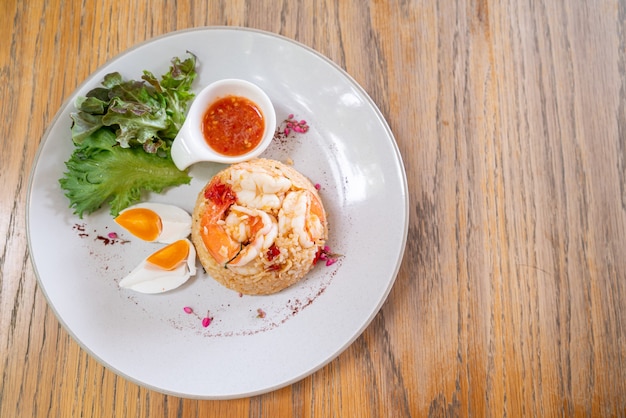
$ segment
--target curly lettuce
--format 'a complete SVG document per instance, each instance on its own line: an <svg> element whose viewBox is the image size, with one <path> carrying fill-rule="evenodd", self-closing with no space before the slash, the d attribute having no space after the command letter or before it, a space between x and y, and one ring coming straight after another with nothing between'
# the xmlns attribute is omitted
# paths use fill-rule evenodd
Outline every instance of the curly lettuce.
<svg viewBox="0 0 626 418"><path fill-rule="evenodd" d="M178 57L172 59L169 71L158 80L150 71L143 71L142 81L126 80L117 72L106 75L100 85L75 101L77 111L70 115L72 120L71 135L75 148L66 165L67 170L59 182L70 202L70 206L79 217L96 211L106 203L110 203L110 212L114 217L123 209L139 201L142 191L162 192L165 188L190 183L190 178L186 171L179 171L171 159L170 150L173 141L185 120L187 108L194 96L191 85L196 76L196 57L192 54L182 62Z"/></svg>
<svg viewBox="0 0 626 418"><path fill-rule="evenodd" d="M141 148L124 148L117 145L116 135L108 129L102 128L87 137L78 145L66 164L68 171L60 181L61 186L70 201L75 214L82 218L83 214L94 212L105 203L109 203L111 216L116 216L123 209L139 201L143 191L161 193L165 188L190 183L190 178L186 172L178 170L169 157L162 157L153 153L147 153Z"/></svg>

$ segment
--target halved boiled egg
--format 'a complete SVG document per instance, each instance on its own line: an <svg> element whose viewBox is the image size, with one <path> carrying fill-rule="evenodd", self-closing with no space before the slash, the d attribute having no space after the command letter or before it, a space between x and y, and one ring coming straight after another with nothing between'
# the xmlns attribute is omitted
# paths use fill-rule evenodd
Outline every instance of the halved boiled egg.
<svg viewBox="0 0 626 418"><path fill-rule="evenodd" d="M160 203L140 203L122 210L114 221L136 237L149 242L172 243L176 241L189 236L191 231L191 215L184 210L176 206Z"/></svg>
<svg viewBox="0 0 626 418"><path fill-rule="evenodd" d="M183 284L192 276L196 274L196 252L194 247L190 241L185 238L176 241L158 250L146 258L130 273L120 281L119 286L143 293L160 293L177 288Z"/></svg>

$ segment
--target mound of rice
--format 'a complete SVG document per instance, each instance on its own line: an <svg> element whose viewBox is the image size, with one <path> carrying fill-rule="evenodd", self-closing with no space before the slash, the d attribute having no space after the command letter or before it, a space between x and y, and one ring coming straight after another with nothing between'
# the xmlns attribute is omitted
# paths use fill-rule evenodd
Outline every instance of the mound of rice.
<svg viewBox="0 0 626 418"><path fill-rule="evenodd" d="M192 239L201 263L211 277L226 287L243 294L254 295L264 295L278 292L301 280L313 267L318 256L318 252L324 245L328 235L326 216L319 194L313 184L302 174L293 168L278 161L266 159L255 159L250 161L233 165L217 173L199 194L193 212ZM206 211L211 210L211 195L219 185L235 195L236 205L246 206L243 197L243 192L238 196L241 184L249 180L246 173L262 173L282 180L291 186L276 193L281 206L289 192L308 191L319 201L318 211L322 211L323 215L316 218L322 229L313 235L313 245L302 245L297 233L287 228L279 228L271 249L265 249L244 265L234 266L227 263L218 263L204 243L215 238L203 231L202 218ZM278 221L280 208L262 207L263 211Z"/></svg>

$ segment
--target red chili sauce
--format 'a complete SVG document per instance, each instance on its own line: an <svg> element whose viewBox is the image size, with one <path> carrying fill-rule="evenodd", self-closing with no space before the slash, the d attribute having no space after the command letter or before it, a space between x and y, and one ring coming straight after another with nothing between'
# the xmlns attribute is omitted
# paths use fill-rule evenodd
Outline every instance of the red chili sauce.
<svg viewBox="0 0 626 418"><path fill-rule="evenodd" d="M243 97L235 96L228 96L218 100L210 105L203 117L202 126L203 135L208 145L218 153L228 156L237 156L245 154L255 148L261 142L265 126L265 122L262 113L255 103Z"/></svg>

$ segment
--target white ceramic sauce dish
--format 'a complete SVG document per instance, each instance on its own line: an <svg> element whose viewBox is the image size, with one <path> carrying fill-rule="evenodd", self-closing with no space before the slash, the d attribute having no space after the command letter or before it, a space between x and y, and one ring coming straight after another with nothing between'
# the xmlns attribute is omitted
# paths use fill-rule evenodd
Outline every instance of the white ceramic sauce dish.
<svg viewBox="0 0 626 418"><path fill-rule="evenodd" d="M215 162L227 164L231 164L249 160L258 156L265 150L272 141L276 127L276 113L271 101L265 92L258 86L245 80L237 79L224 79L212 83L205 87L197 94L188 111L187 117L172 145L171 154L173 160L178 169L183 170L193 164L200 162ZM245 98L256 104L264 119L264 129L262 137L258 145L245 154L230 156L222 154L211 148L205 139L202 128L204 114L211 105L218 100L230 96L236 96Z"/></svg>

